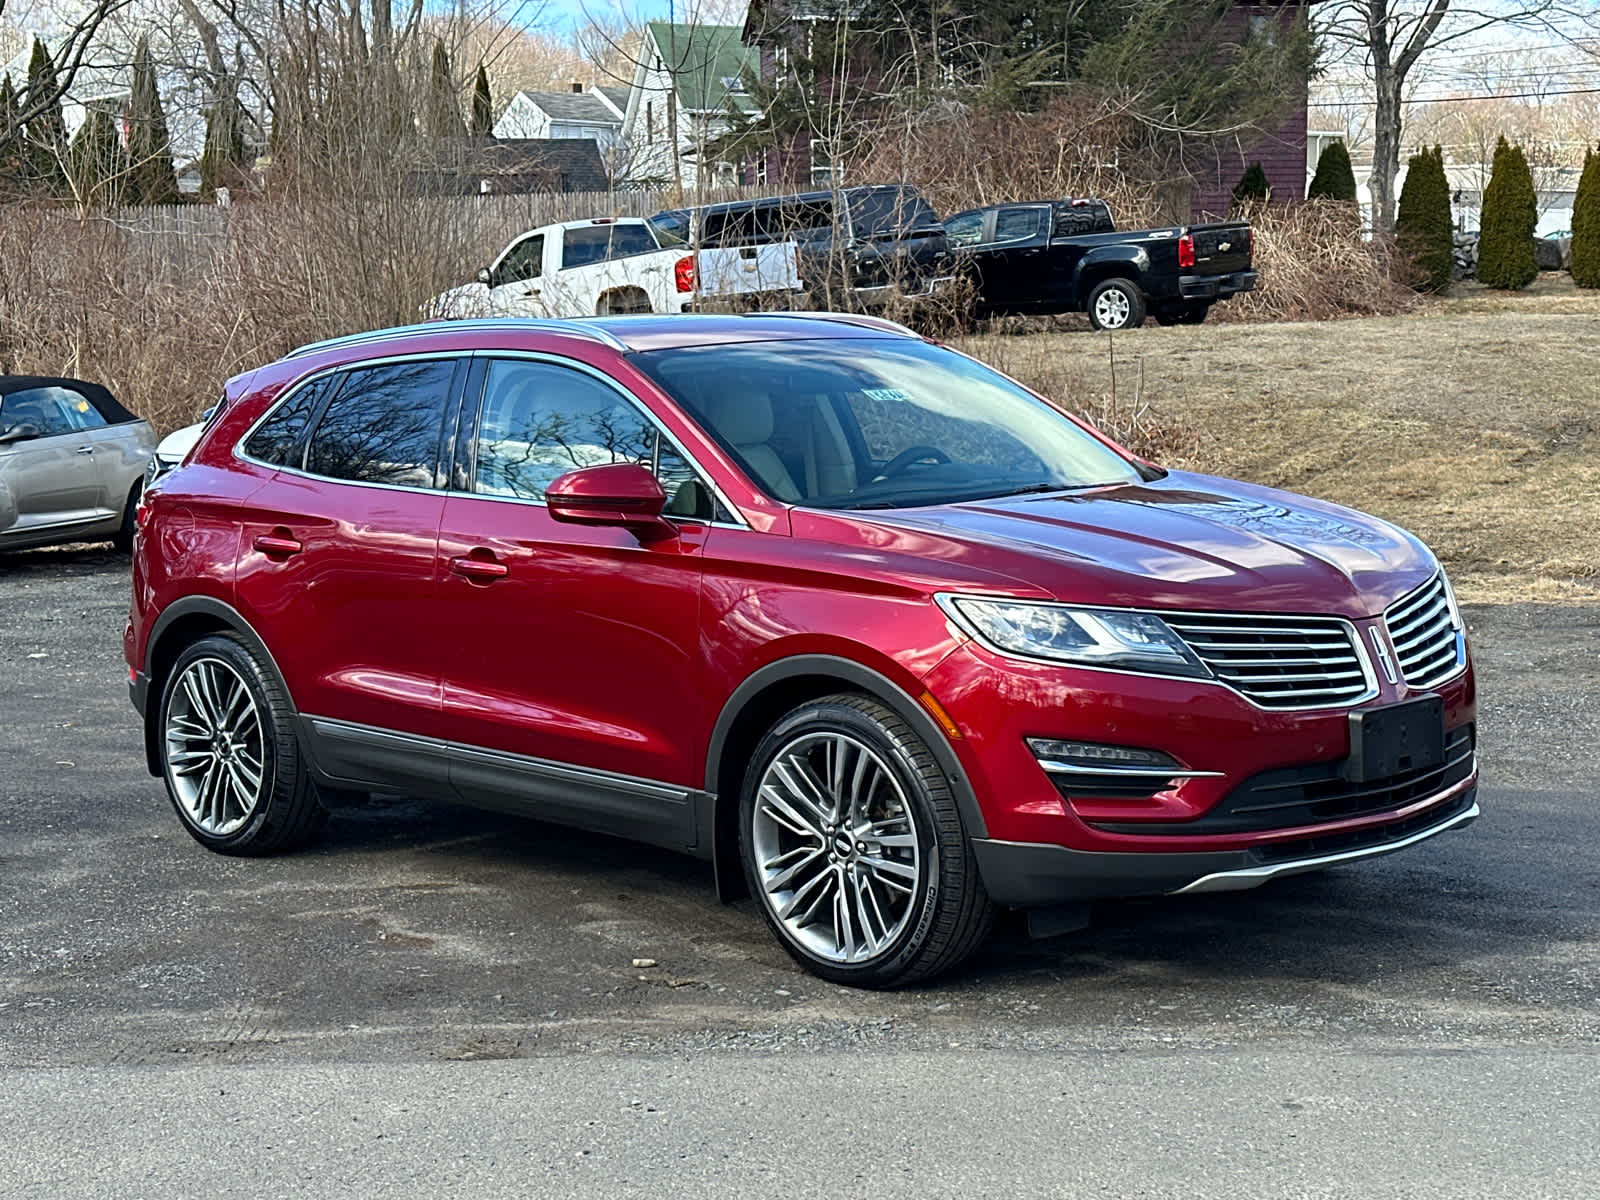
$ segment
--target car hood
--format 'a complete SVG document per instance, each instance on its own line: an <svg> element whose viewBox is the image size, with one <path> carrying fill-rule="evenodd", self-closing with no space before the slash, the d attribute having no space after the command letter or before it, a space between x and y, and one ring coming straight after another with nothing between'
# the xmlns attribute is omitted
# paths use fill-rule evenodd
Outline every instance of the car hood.
<svg viewBox="0 0 1600 1200"><path fill-rule="evenodd" d="M975 571L987 573L1006 591L1035 592L1069 603L1193 610L1316 613L1358 618L1376 615L1432 576L1439 564L1420 541L1389 523L1349 509L1276 490L1175 471L1159 481L1050 495L1016 497L849 517L875 527L875 548L960 563L965 580Z"/></svg>
<svg viewBox="0 0 1600 1200"><path fill-rule="evenodd" d="M204 427L204 423L197 423L171 432L159 442L154 452L162 461L175 463L184 459L197 441Z"/></svg>
<svg viewBox="0 0 1600 1200"><path fill-rule="evenodd" d="M490 289L480 281L451 288L435 296L421 307L421 316L425 319L462 319L504 315L497 312Z"/></svg>

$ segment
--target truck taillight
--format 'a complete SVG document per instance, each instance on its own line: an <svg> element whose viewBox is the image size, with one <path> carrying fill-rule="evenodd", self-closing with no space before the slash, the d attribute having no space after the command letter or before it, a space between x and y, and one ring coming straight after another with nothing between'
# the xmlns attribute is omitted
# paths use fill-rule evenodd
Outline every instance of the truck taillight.
<svg viewBox="0 0 1600 1200"><path fill-rule="evenodd" d="M1193 268L1196 264L1196 257L1194 240L1192 234L1186 233L1180 236L1178 243L1178 264L1180 268Z"/></svg>
<svg viewBox="0 0 1600 1200"><path fill-rule="evenodd" d="M693 292L695 285L695 258L691 255L681 258L674 266L674 278L676 291L681 294L685 294Z"/></svg>

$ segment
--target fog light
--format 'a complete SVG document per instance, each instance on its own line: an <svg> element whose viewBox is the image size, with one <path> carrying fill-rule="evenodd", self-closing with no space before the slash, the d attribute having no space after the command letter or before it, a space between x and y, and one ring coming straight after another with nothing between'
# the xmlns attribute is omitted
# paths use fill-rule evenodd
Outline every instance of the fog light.
<svg viewBox="0 0 1600 1200"><path fill-rule="evenodd" d="M1036 757L1079 765L1110 769L1129 768L1175 769L1180 765L1170 756L1158 751L1129 747L1064 740L1031 738L1026 741Z"/></svg>

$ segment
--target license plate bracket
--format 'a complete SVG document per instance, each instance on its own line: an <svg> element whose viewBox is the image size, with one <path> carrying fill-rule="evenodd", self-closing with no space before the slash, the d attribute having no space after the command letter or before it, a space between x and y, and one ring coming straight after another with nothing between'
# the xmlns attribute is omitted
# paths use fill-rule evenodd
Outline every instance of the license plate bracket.
<svg viewBox="0 0 1600 1200"><path fill-rule="evenodd" d="M1445 737L1443 699L1436 694L1396 704L1350 713L1350 752L1345 765L1344 777L1353 782L1362 783L1441 766L1445 760Z"/></svg>

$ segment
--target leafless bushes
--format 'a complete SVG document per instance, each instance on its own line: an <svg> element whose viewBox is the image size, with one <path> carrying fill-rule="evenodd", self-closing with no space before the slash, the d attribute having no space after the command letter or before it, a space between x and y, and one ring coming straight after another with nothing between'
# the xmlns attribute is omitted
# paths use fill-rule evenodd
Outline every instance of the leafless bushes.
<svg viewBox="0 0 1600 1200"><path fill-rule="evenodd" d="M1316 200L1293 206L1260 206L1249 212L1254 236L1254 261L1261 278L1257 289L1212 308L1211 320L1242 321L1321 320L1345 316L1393 314L1416 306L1419 297L1409 284L1414 270L1389 239L1365 239L1352 206L1335 201Z"/></svg>
<svg viewBox="0 0 1600 1200"><path fill-rule="evenodd" d="M979 205L1070 196L1094 196L1107 200L1120 223L1128 227L1155 219L1163 198L1159 181L1143 178L1119 163L1119 147L1126 139L1129 118L1110 102L1075 102L1061 99L1036 115L957 108L906 112L880 128L869 149L850 165L850 178L861 181L904 180L918 184L939 212L947 214Z"/></svg>

